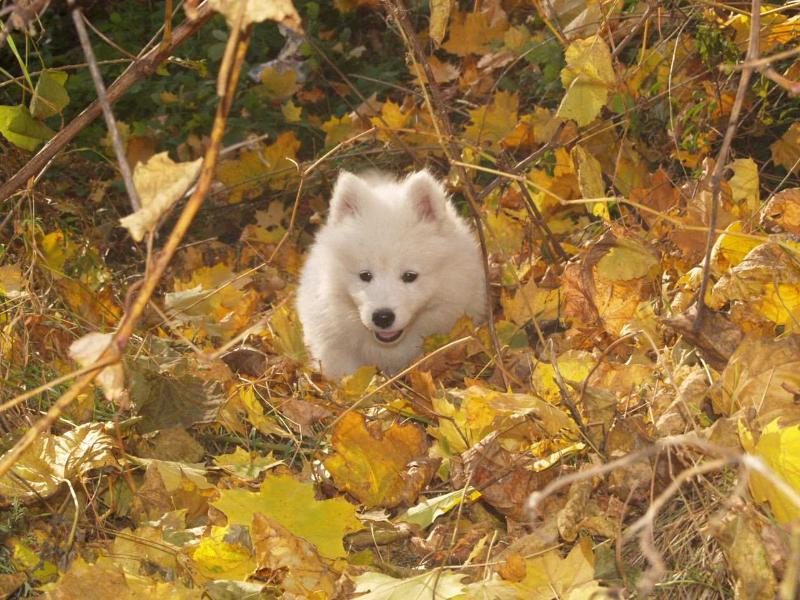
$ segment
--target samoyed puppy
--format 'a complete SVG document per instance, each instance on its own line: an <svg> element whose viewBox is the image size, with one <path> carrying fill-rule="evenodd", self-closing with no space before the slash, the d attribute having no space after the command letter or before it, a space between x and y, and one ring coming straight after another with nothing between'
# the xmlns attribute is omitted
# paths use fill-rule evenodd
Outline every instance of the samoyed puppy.
<svg viewBox="0 0 800 600"><path fill-rule="evenodd" d="M326 377L337 379L364 365L375 365L388 374L399 372L420 354L424 336L448 331L464 313L478 322L485 319L487 307L483 258L473 231L456 212L440 182L427 171L419 171L400 181L382 174L357 175L341 171L334 188L327 221L317 234L301 272L297 294L297 309L304 331L304 340L316 364Z"/></svg>

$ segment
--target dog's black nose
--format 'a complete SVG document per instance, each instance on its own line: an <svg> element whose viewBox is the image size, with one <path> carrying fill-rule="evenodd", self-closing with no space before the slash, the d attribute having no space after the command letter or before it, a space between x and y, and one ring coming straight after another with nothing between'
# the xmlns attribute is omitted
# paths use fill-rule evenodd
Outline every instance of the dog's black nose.
<svg viewBox="0 0 800 600"><path fill-rule="evenodd" d="M375 325L383 329L389 328L393 323L395 319L395 315L393 311L389 309L379 309L374 311L372 315L372 320Z"/></svg>

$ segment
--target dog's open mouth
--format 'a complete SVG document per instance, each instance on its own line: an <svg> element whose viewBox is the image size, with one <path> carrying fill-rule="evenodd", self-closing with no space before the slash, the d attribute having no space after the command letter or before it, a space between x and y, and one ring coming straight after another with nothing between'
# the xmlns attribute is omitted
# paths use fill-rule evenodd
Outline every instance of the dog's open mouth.
<svg viewBox="0 0 800 600"><path fill-rule="evenodd" d="M403 329L396 331L379 331L373 330L373 334L378 341L387 344L392 343L400 339L404 332L404 330Z"/></svg>

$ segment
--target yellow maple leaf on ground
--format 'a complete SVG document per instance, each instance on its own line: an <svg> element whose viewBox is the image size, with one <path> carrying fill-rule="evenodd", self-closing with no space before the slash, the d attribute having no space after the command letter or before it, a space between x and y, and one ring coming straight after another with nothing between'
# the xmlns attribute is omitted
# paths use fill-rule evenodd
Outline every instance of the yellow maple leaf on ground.
<svg viewBox="0 0 800 600"><path fill-rule="evenodd" d="M469 111L471 122L465 129L464 133L469 140L477 144L486 144L493 145L501 141L514 132L517 122L519 99L518 94L502 91L497 93L489 104Z"/></svg>
<svg viewBox="0 0 800 600"><path fill-rule="evenodd" d="M491 579L470 584L467 588L467 598L500 598L533 600L570 599L601 597L602 589L594 578L594 566L595 560L590 539L586 536L577 543L566 557L562 558L558 551L552 550L538 557L527 559L515 569L517 576L522 575L518 580L506 580L495 574Z"/></svg>
<svg viewBox="0 0 800 600"><path fill-rule="evenodd" d="M800 166L800 123L794 122L788 129L780 139L769 146L772 154L772 159L775 164L780 165L790 172L795 172Z"/></svg>
<svg viewBox="0 0 800 600"><path fill-rule="evenodd" d="M285 190L297 176L297 169L294 163L300 143L292 131L280 133L273 144L252 150L241 151L239 158L222 161L217 168L216 176L230 191L229 202L234 203L240 202L245 198L254 197L264 189Z"/></svg>
<svg viewBox="0 0 800 600"><path fill-rule="evenodd" d="M275 520L293 534L306 540L314 545L323 557L334 558L347 556L341 541L344 534L360 528L360 523L355 516L355 507L343 498L337 498L319 501L315 499L314 485L300 482L290 475L266 477L258 493L241 489L221 490L219 499L210 503L227 516L228 522L251 526L255 513L261 513Z"/></svg>
<svg viewBox="0 0 800 600"><path fill-rule="evenodd" d="M251 537L259 569L274 574L276 581L285 592L283 597L306 598L321 600L335 597L337 576L322 559L313 544L293 534L276 519L257 512L254 516L251 529Z"/></svg>
<svg viewBox="0 0 800 600"><path fill-rule="evenodd" d="M192 553L192 558L201 575L210 579L222 579L245 580L256 571L256 564L251 551L246 541L250 541L242 525L230 525L226 527L212 527L209 535L202 538Z"/></svg>
<svg viewBox="0 0 800 600"><path fill-rule="evenodd" d="M753 434L739 421L739 434L743 445L748 452L761 458L771 470L800 496L800 425L781 427L779 419L775 419L764 427L756 443ZM751 492L757 502L768 502L776 519L783 524L788 524L800 517L800 507L771 481L757 472L751 472L749 483Z"/></svg>
<svg viewBox="0 0 800 600"><path fill-rule="evenodd" d="M346 114L341 117L332 117L327 121L321 125L321 129L326 133L325 142L325 147L330 148L355 136L363 130L360 126L358 120L353 118L350 114Z"/></svg>
<svg viewBox="0 0 800 600"><path fill-rule="evenodd" d="M412 504L435 472L435 468L427 469L409 469L409 463L416 460L424 465L428 446L423 429L413 424L393 424L385 432L375 428L368 429L366 419L355 411L344 414L334 430L332 440L335 454L324 460L325 467L331 472L335 485L369 506L393 507L403 503Z"/></svg>
<svg viewBox="0 0 800 600"><path fill-rule="evenodd" d="M483 12L455 12L451 17L449 37L442 47L448 52L460 56L466 56L470 54L485 54L491 51L491 42L495 40L501 40L508 24L504 18L492 23L489 15Z"/></svg>

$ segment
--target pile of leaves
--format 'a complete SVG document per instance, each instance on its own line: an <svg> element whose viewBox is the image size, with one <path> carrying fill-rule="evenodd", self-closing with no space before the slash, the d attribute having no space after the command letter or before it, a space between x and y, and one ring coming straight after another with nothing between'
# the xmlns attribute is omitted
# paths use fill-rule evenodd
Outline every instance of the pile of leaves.
<svg viewBox="0 0 800 600"><path fill-rule="evenodd" d="M115 598L612 598L621 593L686 598L796 598L800 568L800 100L800 10L795 2L779 5L594 0L401 3L396 0L337 0L333 3L250 1L243 17L258 22L239 33L237 3L213 0L217 15L116 102L117 129L141 204L132 206L115 168L112 140L99 121L82 129L74 144L0 201L0 452L0 595ZM340 381L327 381L310 367L292 302L299 269L339 169L379 168L400 174L426 165L442 177L461 210L481 229L493 290L491 323L458 322L452 331L426 339L424 358L392 378L367 365ZM1 171L7 187L45 141L53 146L95 93L66 8L39 8L40 18L6 33L0 96ZM242 67L210 193L114 361L106 360L154 269L202 166L221 134L210 131L222 91L216 77L233 63L225 44L241 35L252 39ZM172 3L119 2L84 7L107 86L143 48L171 43ZM107 361L90 386L69 387L99 359ZM208 7L187 1L188 19Z"/></svg>

